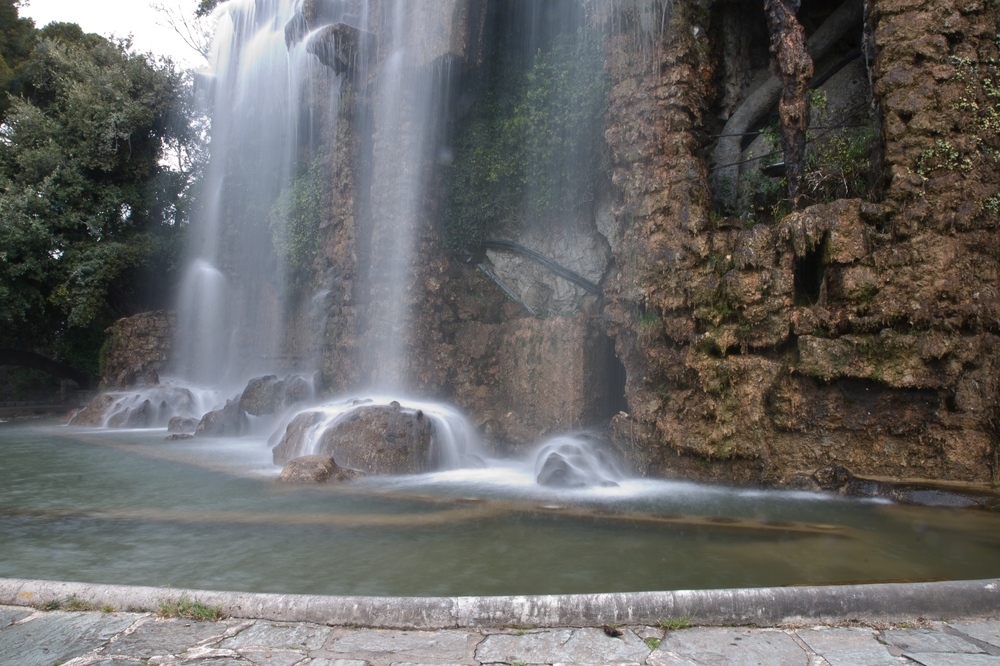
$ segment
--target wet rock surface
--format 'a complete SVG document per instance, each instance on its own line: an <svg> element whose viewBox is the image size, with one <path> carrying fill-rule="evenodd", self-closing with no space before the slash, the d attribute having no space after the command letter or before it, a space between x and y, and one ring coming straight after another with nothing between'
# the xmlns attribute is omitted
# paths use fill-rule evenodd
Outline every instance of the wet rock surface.
<svg viewBox="0 0 1000 666"><path fill-rule="evenodd" d="M409 664L461 665L570 664L581 666L628 664L655 666L707 666L717 664L776 666L827 664L831 666L962 665L991 666L1000 664L1000 624L994 621L928 622L917 628L817 627L785 628L695 627L671 631L647 626L620 626L621 637L610 636L601 628L571 628L443 630L432 631L364 629L303 623L231 618L216 622L158 618L147 613L43 612L0 606L0 662L28 666L46 666L78 660L80 664L261 664L288 666L403 666Z"/></svg>
<svg viewBox="0 0 1000 666"><path fill-rule="evenodd" d="M432 442L434 428L432 420L419 410L406 409L394 401L388 405L361 405L326 424L327 416L320 412L305 412L295 417L286 428L279 443L273 449L274 464L285 465L303 455L333 458L340 467L368 474L407 474L423 472L436 467L438 462L433 459Z"/></svg>
<svg viewBox="0 0 1000 666"><path fill-rule="evenodd" d="M69 425L98 427L103 425L108 412L116 400L113 395L104 393L97 396L93 399L81 410L70 419Z"/></svg>
<svg viewBox="0 0 1000 666"><path fill-rule="evenodd" d="M431 441L433 436L433 425L430 419L418 410L403 409L396 401L387 406L362 406L345 415L326 429L319 441L317 453L332 456L343 466L360 470L369 474L407 474L423 472L436 467L436 461L432 460Z"/></svg>
<svg viewBox="0 0 1000 666"><path fill-rule="evenodd" d="M855 476L848 468L837 465L829 465L814 472L813 478L821 489L855 497L882 498L905 504L924 506L938 506L960 508L976 507L995 510L1000 508L1000 495L995 489L978 487L971 484L947 484L930 481L903 481L888 479L872 479Z"/></svg>
<svg viewBox="0 0 1000 666"><path fill-rule="evenodd" d="M292 484L309 483L344 482L365 475L357 470L340 467L332 457L319 455L309 455L292 459L284 467L279 477L280 482Z"/></svg>
<svg viewBox="0 0 1000 666"><path fill-rule="evenodd" d="M194 433L196 430L199 423L199 419L178 416L170 419L167 426L168 432L175 433Z"/></svg>
<svg viewBox="0 0 1000 666"><path fill-rule="evenodd" d="M312 394L312 388L308 381L299 376L290 376L283 380L279 380L275 374L251 379L239 399L239 407L247 413L254 416L279 415L292 405L308 400Z"/></svg>
<svg viewBox="0 0 1000 666"><path fill-rule="evenodd" d="M542 448L537 455L535 465L536 481L539 485L557 488L582 488L595 486L610 487L619 486L614 478L620 478L619 463L608 453L600 443L580 438L566 438L558 439Z"/></svg>
<svg viewBox="0 0 1000 666"><path fill-rule="evenodd" d="M128 391L118 391L103 393L95 397L81 410L70 419L69 425L96 427L106 426L112 428L148 428L169 426L173 422L176 429L193 420L197 426L197 421L189 417L199 411L195 397L189 389L171 385L156 385ZM179 421L177 415L182 415Z"/></svg>
<svg viewBox="0 0 1000 666"><path fill-rule="evenodd" d="M209 412L203 416L196 429L195 436L200 437L236 437L244 435L249 431L249 421L245 412L241 409L238 401L228 399L223 409Z"/></svg>
<svg viewBox="0 0 1000 666"><path fill-rule="evenodd" d="M175 313L167 311L156 311L143 313L119 320L106 331L107 342L103 355L103 372L100 385L110 388L127 389L160 383L158 375L170 369L175 321Z"/></svg>

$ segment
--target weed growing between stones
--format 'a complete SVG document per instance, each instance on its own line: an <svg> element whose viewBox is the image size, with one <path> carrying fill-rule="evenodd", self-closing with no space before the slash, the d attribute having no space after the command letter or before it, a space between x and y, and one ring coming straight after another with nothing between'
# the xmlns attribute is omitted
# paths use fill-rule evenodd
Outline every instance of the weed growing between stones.
<svg viewBox="0 0 1000 666"><path fill-rule="evenodd" d="M171 601L161 601L157 613L163 618L178 618L202 621L218 621L226 618L221 606L207 606L196 598L192 600L184 593L179 599Z"/></svg>
<svg viewBox="0 0 1000 666"><path fill-rule="evenodd" d="M692 613L685 613L684 615L676 618L665 618L660 620L659 627L670 631L685 629L691 627L693 615Z"/></svg>
<svg viewBox="0 0 1000 666"><path fill-rule="evenodd" d="M91 602L81 599L74 594L67 597L61 605L62 610L77 611L93 611L99 608Z"/></svg>
<svg viewBox="0 0 1000 666"><path fill-rule="evenodd" d="M661 639L654 637L648 637L644 639L645 644L652 650L656 650L661 643Z"/></svg>

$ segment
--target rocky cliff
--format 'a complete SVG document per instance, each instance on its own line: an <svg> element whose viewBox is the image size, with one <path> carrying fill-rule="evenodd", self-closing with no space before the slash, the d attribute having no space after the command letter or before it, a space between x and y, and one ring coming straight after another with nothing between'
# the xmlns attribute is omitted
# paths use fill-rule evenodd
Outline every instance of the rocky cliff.
<svg viewBox="0 0 1000 666"><path fill-rule="evenodd" d="M814 471L835 464L862 475L996 483L1000 381L998 100L1000 8L995 0L849 0L842 5L804 0L798 14L814 61L803 205L794 212L785 200L781 152L772 115L779 94L763 9L753 3L701 0L602 2L543 1L534 15L495 0L456 0L435 6L443 30L420 35L402 77L423 84L388 88L384 17L375 2L367 33L338 25L316 32L323 2L309 0L301 19L320 42L309 47L335 72L340 103L316 122L329 149L321 160L324 188L318 247L288 335L289 357L318 359L321 392L338 395L391 377L411 393L450 400L467 412L496 451L535 446L546 434L592 427L609 434L632 469L641 473L758 484L815 487ZM600 35L591 91L601 91L597 140L553 139L533 105L543 76L572 80L593 45L592 35ZM533 173L506 132L520 122L538 145L564 147L586 189L545 190L553 170ZM539 252L584 281L568 281L536 261L476 244L497 237ZM405 267L407 288L396 291L384 279L403 230L412 235L414 261ZM418 133L390 114L418 105L430 112ZM495 186L512 173L528 203L513 205L511 192ZM589 103L584 96L546 107L547 119ZM392 198L416 182L420 195L403 206ZM398 343L403 349L389 368L380 352ZM539 40L513 52L513 34ZM569 60L556 57L570 43Z"/></svg>

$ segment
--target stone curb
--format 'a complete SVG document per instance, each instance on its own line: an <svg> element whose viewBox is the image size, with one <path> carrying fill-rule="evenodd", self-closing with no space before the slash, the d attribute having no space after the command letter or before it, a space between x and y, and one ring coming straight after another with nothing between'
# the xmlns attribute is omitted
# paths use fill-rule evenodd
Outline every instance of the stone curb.
<svg viewBox="0 0 1000 666"><path fill-rule="evenodd" d="M220 606L230 617L349 626L423 630L449 628L599 626L605 624L653 625L666 618L683 618L696 625L750 624L764 626L801 622L898 621L913 619L953 619L1000 615L1000 579L942 582L703 590L572 595L485 597L381 597L294 595L192 590L0 578L0 604L38 607L73 596L99 607L109 606L119 611L157 609L162 601L176 600L184 594L209 606Z"/></svg>

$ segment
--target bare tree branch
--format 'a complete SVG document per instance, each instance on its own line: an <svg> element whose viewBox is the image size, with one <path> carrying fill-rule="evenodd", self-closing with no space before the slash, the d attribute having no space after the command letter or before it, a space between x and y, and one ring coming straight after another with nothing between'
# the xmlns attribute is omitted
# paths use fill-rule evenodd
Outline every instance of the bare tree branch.
<svg viewBox="0 0 1000 666"><path fill-rule="evenodd" d="M163 22L157 24L171 29L183 40L186 45L198 53L207 60L209 59L214 31L214 24L207 15L198 14L197 16L189 18L179 6L175 7L157 2L150 2L149 6L163 17Z"/></svg>

